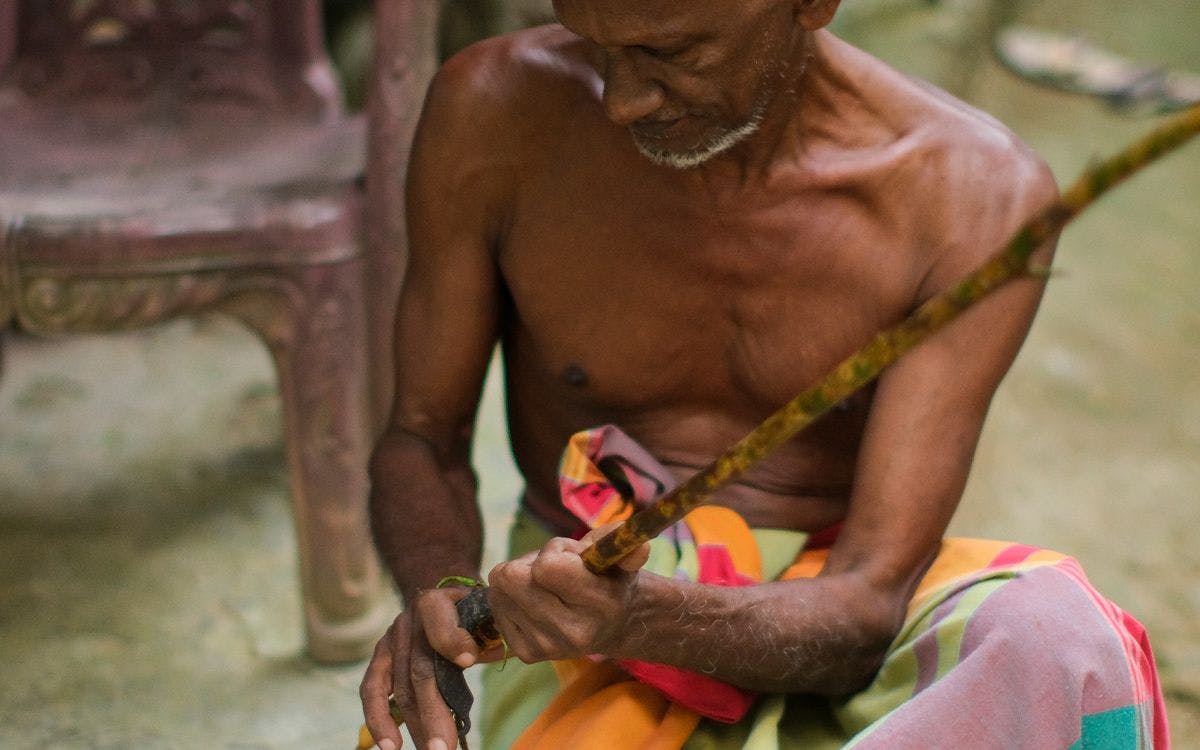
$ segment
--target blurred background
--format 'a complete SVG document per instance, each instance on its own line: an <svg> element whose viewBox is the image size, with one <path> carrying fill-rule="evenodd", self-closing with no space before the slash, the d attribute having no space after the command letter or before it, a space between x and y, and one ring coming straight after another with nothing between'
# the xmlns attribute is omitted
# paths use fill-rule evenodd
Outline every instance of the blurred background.
<svg viewBox="0 0 1200 750"><path fill-rule="evenodd" d="M349 748L360 721L357 691L362 665L317 666L303 652L296 560L277 386L268 353L253 335L229 319L213 316L129 333L46 340L5 332L0 393L0 748ZM1146 625L1157 653L1177 747L1200 747L1200 294L1200 143L1194 143L1111 194L1066 231L1040 316L1018 361L995 399L966 496L952 527L956 534L1014 539L1078 556L1096 585ZM1144 97L1143 74L1101 97L1050 87L1001 63L995 50L999 32L1018 26L1063 35L1134 62L1138 71L1200 74L1200 6L1191 0L845 0L834 30L900 69L931 80L1006 123L1043 155L1065 186L1094 158L1111 152L1161 119L1162 92ZM497 561L519 484L507 452L495 371L486 389L475 453L488 525L488 560ZM548 3L450 0L444 7L439 40L445 55L477 38L545 20ZM326 33L350 103L361 108L371 49L370 3L329 0Z"/></svg>

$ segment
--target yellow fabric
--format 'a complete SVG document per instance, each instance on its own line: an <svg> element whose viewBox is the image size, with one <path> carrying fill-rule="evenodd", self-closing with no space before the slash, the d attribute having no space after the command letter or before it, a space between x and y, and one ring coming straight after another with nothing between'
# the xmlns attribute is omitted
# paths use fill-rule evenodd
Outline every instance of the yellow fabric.
<svg viewBox="0 0 1200 750"><path fill-rule="evenodd" d="M944 539L937 556L923 577L909 603L908 612L909 618L922 607L929 595L953 579L977 574L979 570L986 568L1003 550L1012 546L1011 542L958 537ZM1060 553L1039 548L1022 561L1029 564L1058 562L1066 557Z"/></svg>

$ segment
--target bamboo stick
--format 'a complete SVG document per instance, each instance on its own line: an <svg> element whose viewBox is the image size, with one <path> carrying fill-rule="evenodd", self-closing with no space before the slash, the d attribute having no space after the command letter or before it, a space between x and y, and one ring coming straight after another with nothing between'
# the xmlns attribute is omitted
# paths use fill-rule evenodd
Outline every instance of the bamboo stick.
<svg viewBox="0 0 1200 750"><path fill-rule="evenodd" d="M925 302L903 322L876 335L867 345L847 358L817 383L791 400L696 475L627 519L619 527L585 549L581 556L588 568L600 574L703 503L841 401L877 378L884 369L1010 280L1030 275L1044 275L1045 270L1031 266L1031 255L1100 196L1147 165L1180 146L1200 132L1200 104L1177 115L1110 158L1093 165L1055 201L1036 214L1000 251L953 287ZM476 589L457 604L460 623L483 647L503 643L493 623L484 588ZM436 682L459 722L460 737L470 728L469 713L471 698L460 669L439 655L435 657L443 667Z"/></svg>
<svg viewBox="0 0 1200 750"><path fill-rule="evenodd" d="M1113 156L1090 167L1061 197L1034 216L1000 251L956 285L930 299L899 325L880 333L863 348L846 358L820 381L791 400L697 474L634 515L581 553L586 566L595 573L603 572L700 505L848 396L876 379L885 368L958 317L961 313L1013 279L1045 272L1030 265L1031 254L1104 193L1150 163L1186 142L1200 131L1200 104L1184 111Z"/></svg>

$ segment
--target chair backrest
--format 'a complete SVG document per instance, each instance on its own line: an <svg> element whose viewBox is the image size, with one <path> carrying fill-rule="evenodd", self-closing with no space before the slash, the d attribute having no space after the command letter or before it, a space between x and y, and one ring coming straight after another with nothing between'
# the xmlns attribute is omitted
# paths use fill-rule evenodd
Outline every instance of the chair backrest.
<svg viewBox="0 0 1200 750"><path fill-rule="evenodd" d="M206 106L218 103L325 116L340 110L340 93L323 45L320 1L316 0L0 0L0 80L4 87L16 87L27 97L47 104L78 105L96 101L153 102L157 107Z"/></svg>

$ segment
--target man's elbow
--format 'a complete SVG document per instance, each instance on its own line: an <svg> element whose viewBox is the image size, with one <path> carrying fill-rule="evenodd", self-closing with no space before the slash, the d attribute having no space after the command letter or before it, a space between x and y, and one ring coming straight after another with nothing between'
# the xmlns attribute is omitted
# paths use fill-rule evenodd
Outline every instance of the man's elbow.
<svg viewBox="0 0 1200 750"><path fill-rule="evenodd" d="M895 635L895 629L882 630L878 629L864 629L847 638L847 647L841 659L818 690L821 694L837 697L854 694L866 688L874 680L885 660L887 653Z"/></svg>
<svg viewBox="0 0 1200 750"><path fill-rule="evenodd" d="M874 680L903 624L905 607L896 605L893 596L870 597L864 595L848 604L842 625L837 658L817 691L828 696L844 696L858 692L865 688Z"/></svg>
<svg viewBox="0 0 1200 750"><path fill-rule="evenodd" d="M430 470L420 471L420 465L436 463L430 444L409 432L392 425L387 428L377 440L369 457L367 468L370 490L368 496L368 510L373 532L377 534L380 521L394 515L400 495L397 489L405 485L406 479L428 474Z"/></svg>

